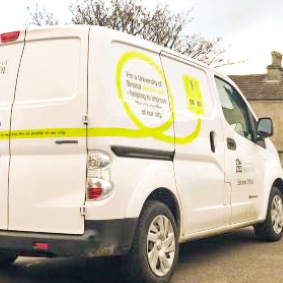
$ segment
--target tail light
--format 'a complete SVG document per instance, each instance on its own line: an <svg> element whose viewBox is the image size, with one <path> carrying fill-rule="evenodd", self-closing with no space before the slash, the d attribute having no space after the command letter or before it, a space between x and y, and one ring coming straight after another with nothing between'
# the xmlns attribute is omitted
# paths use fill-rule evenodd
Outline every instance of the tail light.
<svg viewBox="0 0 283 283"><path fill-rule="evenodd" d="M88 200L99 200L104 199L110 195L113 191L113 187L110 181L110 175L111 157L107 153L100 151L96 150L94 151L89 151L88 155L87 166L87 183L86 194Z"/></svg>
<svg viewBox="0 0 283 283"><path fill-rule="evenodd" d="M35 242L33 245L33 249L38 250L44 251L48 251L49 249L50 248L48 243Z"/></svg>
<svg viewBox="0 0 283 283"><path fill-rule="evenodd" d="M6 43L10 42L15 41L19 38L20 32L18 31L13 31L15 32L10 32L1 34L1 43Z"/></svg>

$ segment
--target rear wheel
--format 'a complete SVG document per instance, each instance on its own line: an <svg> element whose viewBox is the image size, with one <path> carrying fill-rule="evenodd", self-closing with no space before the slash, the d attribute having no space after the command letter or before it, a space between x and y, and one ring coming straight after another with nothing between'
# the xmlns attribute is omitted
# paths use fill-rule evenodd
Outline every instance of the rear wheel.
<svg viewBox="0 0 283 283"><path fill-rule="evenodd" d="M137 228L133 246L130 252L126 257L123 262L127 277L130 282L157 283L168 283L172 277L177 261L179 248L178 239L178 231L174 217L168 207L164 204L158 201L148 201L143 209Z"/></svg>
<svg viewBox="0 0 283 283"><path fill-rule="evenodd" d="M270 196L267 214L266 220L262 223L257 225L254 227L256 236L260 239L262 240L269 241L276 241L280 239L282 235L283 231L283 207L282 194L278 188L274 187L273 187L271 191Z"/></svg>

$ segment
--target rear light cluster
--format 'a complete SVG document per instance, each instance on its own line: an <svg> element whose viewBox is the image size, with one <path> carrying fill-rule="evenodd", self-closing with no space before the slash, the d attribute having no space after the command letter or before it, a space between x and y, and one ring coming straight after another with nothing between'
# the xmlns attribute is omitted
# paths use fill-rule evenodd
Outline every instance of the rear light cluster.
<svg viewBox="0 0 283 283"><path fill-rule="evenodd" d="M1 43L6 43L10 42L15 41L19 38L20 33L19 31L16 31L12 32L4 33L0 35L1 39Z"/></svg>
<svg viewBox="0 0 283 283"><path fill-rule="evenodd" d="M33 249L35 250L48 251L50 247L48 243L35 242L34 244L33 242Z"/></svg>
<svg viewBox="0 0 283 283"><path fill-rule="evenodd" d="M110 195L113 191L113 187L110 181L110 175L111 157L107 153L97 150L89 151L88 155L87 166L87 200L99 200L104 199Z"/></svg>

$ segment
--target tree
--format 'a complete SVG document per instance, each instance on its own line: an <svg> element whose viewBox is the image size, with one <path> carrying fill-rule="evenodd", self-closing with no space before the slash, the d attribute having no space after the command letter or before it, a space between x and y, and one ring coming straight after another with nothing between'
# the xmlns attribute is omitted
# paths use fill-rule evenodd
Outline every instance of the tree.
<svg viewBox="0 0 283 283"><path fill-rule="evenodd" d="M81 1L77 0L70 5L71 21L74 24L83 24L104 26L140 37L194 58L209 65L218 66L227 64L224 58L225 48L221 47L222 41L220 37L213 40L208 40L200 35L186 35L187 27L192 20L190 16L192 9L188 10L183 13L175 13L171 12L166 4L158 4L155 9L151 10L142 5L142 1L138 2L134 0L111 0L108 6L104 0L85 0ZM30 16L29 23L39 25L51 25L59 23L55 19L53 14L48 12L44 8L40 10L37 4L34 10L28 8Z"/></svg>
<svg viewBox="0 0 283 283"><path fill-rule="evenodd" d="M36 3L33 8L27 7L27 11L28 11L30 17L28 21L27 20L28 24L30 24L39 26L52 25L56 25L58 24L58 20L55 19L54 14L51 13L47 11L44 7L42 8Z"/></svg>

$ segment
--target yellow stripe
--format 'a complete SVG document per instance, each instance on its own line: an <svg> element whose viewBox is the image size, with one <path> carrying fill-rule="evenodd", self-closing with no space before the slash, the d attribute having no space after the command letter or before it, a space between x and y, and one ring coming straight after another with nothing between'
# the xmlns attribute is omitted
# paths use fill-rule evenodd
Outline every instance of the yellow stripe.
<svg viewBox="0 0 283 283"><path fill-rule="evenodd" d="M69 137L82 137L86 136L86 129L80 128L49 128L47 129L43 129L21 130L12 130L11 133L8 131L0 131L0 139L9 139L9 138L11 134L11 138L15 139L19 139L44 138L48 138Z"/></svg>
<svg viewBox="0 0 283 283"><path fill-rule="evenodd" d="M15 130L11 131L11 138L14 139L54 138L85 137L87 132L88 137L115 137L138 138L154 138L164 142L170 143L185 144L190 142L194 140L198 135L200 131L201 125L201 119L198 119L196 127L194 131L188 135L183 137L176 137L167 135L163 133L163 130L152 129L148 128L137 129L115 128L91 128L87 129L83 128L70 128L44 129L22 130ZM2 140L9 139L10 135L10 131L0 131L0 139Z"/></svg>

